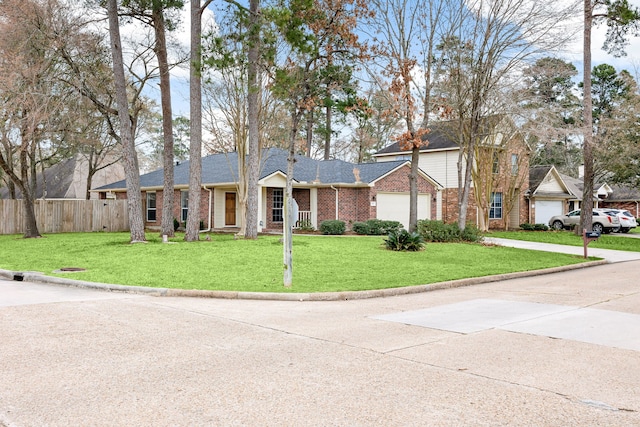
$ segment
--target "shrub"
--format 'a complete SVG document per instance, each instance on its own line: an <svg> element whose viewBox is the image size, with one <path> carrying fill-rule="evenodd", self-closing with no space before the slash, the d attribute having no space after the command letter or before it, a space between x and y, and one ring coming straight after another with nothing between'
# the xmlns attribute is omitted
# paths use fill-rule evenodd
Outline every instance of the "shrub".
<svg viewBox="0 0 640 427"><path fill-rule="evenodd" d="M368 235L370 230L370 229L367 223L363 222L354 222L351 228L354 233L361 235Z"/></svg>
<svg viewBox="0 0 640 427"><path fill-rule="evenodd" d="M355 233L359 234L368 235L387 235L392 232L400 230L402 228L402 224L397 221L375 219L371 219L364 222L357 222L352 225L352 229Z"/></svg>
<svg viewBox="0 0 640 427"><path fill-rule="evenodd" d="M548 231L549 227L545 224L541 223L532 224L528 223L524 223L519 225L522 230L529 231Z"/></svg>
<svg viewBox="0 0 640 427"><path fill-rule="evenodd" d="M419 251L423 249L425 245L424 241L421 235L417 232L410 233L404 229L399 229L401 230L392 231L384 241L386 248L390 250L399 251Z"/></svg>
<svg viewBox="0 0 640 427"><path fill-rule="evenodd" d="M462 241L476 243L481 241L483 237L479 229L474 225L467 225L465 229L460 232L460 238Z"/></svg>
<svg viewBox="0 0 640 427"><path fill-rule="evenodd" d="M304 231L313 231L315 230L311 221L309 220L303 220L298 223L298 229Z"/></svg>
<svg viewBox="0 0 640 427"><path fill-rule="evenodd" d="M336 220L327 220L322 222L320 226L320 230L322 234L329 235L340 235L344 234L346 229L346 225L344 221Z"/></svg>
<svg viewBox="0 0 640 427"><path fill-rule="evenodd" d="M456 223L451 223L447 224L442 221L436 220L420 220L418 223L418 233L423 237L424 241L431 242L457 242L462 241L473 242L477 242L481 240L482 236L479 230L474 225L468 225L462 232Z"/></svg>

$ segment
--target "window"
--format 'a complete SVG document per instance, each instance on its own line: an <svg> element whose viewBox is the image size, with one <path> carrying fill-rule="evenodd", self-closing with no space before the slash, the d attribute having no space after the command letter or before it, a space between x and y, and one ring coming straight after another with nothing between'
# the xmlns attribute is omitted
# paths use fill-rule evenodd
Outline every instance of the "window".
<svg viewBox="0 0 640 427"><path fill-rule="evenodd" d="M498 192L494 193L492 191L491 196L491 202L489 216L490 219L502 219L502 193Z"/></svg>
<svg viewBox="0 0 640 427"><path fill-rule="evenodd" d="M187 220L188 210L188 191L181 191L181 202L180 200L181 206L181 221L184 222Z"/></svg>
<svg viewBox="0 0 640 427"><path fill-rule="evenodd" d="M284 198L283 189L279 188L273 188L273 197L272 220L274 222L283 222L283 214Z"/></svg>
<svg viewBox="0 0 640 427"><path fill-rule="evenodd" d="M146 192L146 218L147 222L156 222L156 192Z"/></svg>
<svg viewBox="0 0 640 427"><path fill-rule="evenodd" d="M518 175L519 168L518 163L518 155L516 154L512 154L511 157L511 165L512 175L516 176L517 175Z"/></svg>
<svg viewBox="0 0 640 427"><path fill-rule="evenodd" d="M500 156L494 150L493 155L493 173L500 173Z"/></svg>

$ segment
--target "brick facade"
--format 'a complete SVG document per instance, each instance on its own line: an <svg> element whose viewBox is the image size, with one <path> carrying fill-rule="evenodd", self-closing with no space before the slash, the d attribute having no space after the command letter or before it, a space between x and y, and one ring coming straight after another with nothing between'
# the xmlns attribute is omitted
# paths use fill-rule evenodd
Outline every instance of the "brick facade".
<svg viewBox="0 0 640 427"><path fill-rule="evenodd" d="M401 192L408 193L410 186L409 180L410 168L408 164L376 182L375 187L372 188L371 197L376 196L378 192ZM432 196L431 205L431 210L430 214L432 219L437 218L437 204L435 199L437 192L437 188L429 181L419 174L417 184L419 194L429 194ZM376 218L376 207L371 207L370 212L370 218Z"/></svg>
<svg viewBox="0 0 640 427"><path fill-rule="evenodd" d="M156 197L156 221L147 221L147 191L142 191L143 218L145 227L153 228L157 228L161 227L162 215L163 191L159 190L155 191ZM207 227L209 223L213 223L214 202L212 199L212 217L208 219L209 209L209 192L205 190L201 190L199 216L199 221L202 221L205 227ZM181 217L181 190L174 190L174 197L173 218L178 219L182 224ZM116 193L118 198L122 194L126 200L126 192L121 193ZM190 205L188 209L192 209Z"/></svg>

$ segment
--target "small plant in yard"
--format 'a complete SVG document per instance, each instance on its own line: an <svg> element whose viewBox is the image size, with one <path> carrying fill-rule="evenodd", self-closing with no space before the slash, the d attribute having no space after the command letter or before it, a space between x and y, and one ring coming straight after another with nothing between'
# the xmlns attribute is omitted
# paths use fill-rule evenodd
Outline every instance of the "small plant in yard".
<svg viewBox="0 0 640 427"><path fill-rule="evenodd" d="M386 239L384 241L386 248L395 251L419 251L423 249L425 245L424 240L420 234L416 232L410 233L404 229L394 231L390 232Z"/></svg>
<svg viewBox="0 0 640 427"><path fill-rule="evenodd" d="M344 221L336 220L327 220L322 222L320 226L320 230L322 234L329 235L340 235L344 234L346 229L346 225Z"/></svg>
<svg viewBox="0 0 640 427"><path fill-rule="evenodd" d="M315 229L313 226L312 222L308 220L302 220L304 221L299 221L297 228L300 230L305 231L315 231Z"/></svg>

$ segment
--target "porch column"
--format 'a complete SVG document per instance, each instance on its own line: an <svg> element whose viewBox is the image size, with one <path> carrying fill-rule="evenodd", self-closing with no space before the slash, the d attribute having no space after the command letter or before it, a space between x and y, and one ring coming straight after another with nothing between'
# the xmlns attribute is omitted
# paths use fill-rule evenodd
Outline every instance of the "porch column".
<svg viewBox="0 0 640 427"><path fill-rule="evenodd" d="M258 232L262 232L262 231L266 225L266 187L260 186L258 193L258 214L257 216L258 220L258 224L257 228Z"/></svg>
<svg viewBox="0 0 640 427"><path fill-rule="evenodd" d="M317 188L311 188L310 191L310 202L311 218L312 226L316 229L318 229L318 205Z"/></svg>

